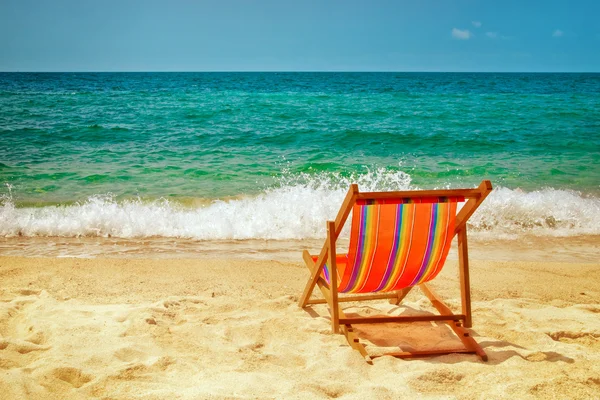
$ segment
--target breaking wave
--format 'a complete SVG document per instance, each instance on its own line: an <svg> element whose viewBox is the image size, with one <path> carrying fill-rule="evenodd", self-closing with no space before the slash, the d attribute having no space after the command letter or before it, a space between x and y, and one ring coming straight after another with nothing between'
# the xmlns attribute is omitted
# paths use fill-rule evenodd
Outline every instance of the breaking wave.
<svg viewBox="0 0 600 400"><path fill-rule="evenodd" d="M226 200L215 200L204 205L192 207L164 199L150 201L139 199L117 201L113 195L95 195L80 203L41 207L17 207L10 195L0 199L0 236L114 237L125 238L163 237L209 240L280 239L284 240L321 238L325 236L325 220L334 218L350 183L357 182L362 191L418 189L411 184L411 176L404 172L381 169L362 174L345 176L332 173L310 174L283 174L278 185L255 195ZM571 236L600 234L600 198L585 195L572 191L548 188L529 192L497 186L470 220L470 232L477 236L496 238L514 238L528 234L539 236Z"/></svg>

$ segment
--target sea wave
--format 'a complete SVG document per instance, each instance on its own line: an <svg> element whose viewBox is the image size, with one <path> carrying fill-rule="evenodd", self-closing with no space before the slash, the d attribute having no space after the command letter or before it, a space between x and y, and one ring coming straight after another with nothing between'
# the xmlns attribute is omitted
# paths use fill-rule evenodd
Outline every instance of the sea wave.
<svg viewBox="0 0 600 400"><path fill-rule="evenodd" d="M277 186L265 189L261 194L225 200L216 200L193 207L165 199L151 201L139 199L117 201L114 195L97 195L77 204L39 207L18 207L10 196L0 199L0 236L116 237L123 238L167 237L203 240L288 239L311 239L325 237L325 221L335 217L350 183L357 182L361 191L400 190L417 189L411 182L411 176L405 172L380 169L363 174L347 175L328 173L283 174ZM573 191L548 188L528 192L497 186L470 220L469 229L476 236L498 238L517 238L522 235L559 236L600 235L600 198L581 194ZM348 236L348 228L341 234Z"/></svg>

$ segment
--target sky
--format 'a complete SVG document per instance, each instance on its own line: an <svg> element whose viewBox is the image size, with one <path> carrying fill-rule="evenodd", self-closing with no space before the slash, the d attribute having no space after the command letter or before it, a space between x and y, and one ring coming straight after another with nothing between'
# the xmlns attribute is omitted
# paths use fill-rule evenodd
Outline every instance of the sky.
<svg viewBox="0 0 600 400"><path fill-rule="evenodd" d="M470 71L493 72L600 72L600 0L290 0L0 0L0 71Z"/></svg>

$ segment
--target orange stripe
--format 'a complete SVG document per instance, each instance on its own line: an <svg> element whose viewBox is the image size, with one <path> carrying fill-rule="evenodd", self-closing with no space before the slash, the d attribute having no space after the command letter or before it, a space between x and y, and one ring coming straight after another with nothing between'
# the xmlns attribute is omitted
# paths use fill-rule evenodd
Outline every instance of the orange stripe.
<svg viewBox="0 0 600 400"><path fill-rule="evenodd" d="M393 247L395 235L395 229L396 205L380 205L380 222L378 232L378 241L376 250L373 256L373 265L370 271L370 275L357 292L364 293L371 292L379 286L381 277L385 272L392 247Z"/></svg>
<svg viewBox="0 0 600 400"><path fill-rule="evenodd" d="M388 291L394 290L399 284L399 280L403 275L406 269L413 239L415 215L415 206L404 206L402 218L404 219L404 226L400 235L399 241L400 239L398 254L394 266L394 272L383 290Z"/></svg>

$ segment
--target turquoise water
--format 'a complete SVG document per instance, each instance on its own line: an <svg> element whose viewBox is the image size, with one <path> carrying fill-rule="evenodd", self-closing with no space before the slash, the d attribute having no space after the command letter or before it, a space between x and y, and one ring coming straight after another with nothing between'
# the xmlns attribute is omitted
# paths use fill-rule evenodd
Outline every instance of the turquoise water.
<svg viewBox="0 0 600 400"><path fill-rule="evenodd" d="M488 216L475 221L472 228L510 233L524 230L547 234L600 234L600 74L357 73L0 73L0 235L33 235L168 236L199 238L299 238L320 236L322 229L315 221L333 215L349 182L359 181L363 190L383 190L472 186L488 178L499 188L490 199Z"/></svg>

